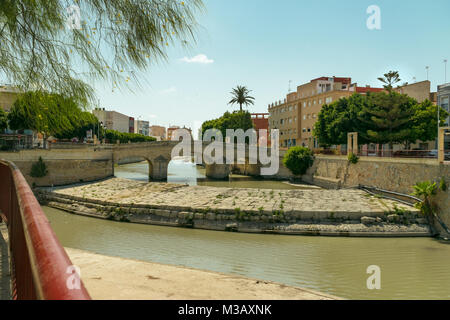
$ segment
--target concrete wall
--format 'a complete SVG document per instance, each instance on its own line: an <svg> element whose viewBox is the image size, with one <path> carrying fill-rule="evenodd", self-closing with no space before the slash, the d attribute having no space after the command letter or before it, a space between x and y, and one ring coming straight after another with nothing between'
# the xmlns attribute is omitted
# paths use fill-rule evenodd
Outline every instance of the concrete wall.
<svg viewBox="0 0 450 320"><path fill-rule="evenodd" d="M432 181L439 182L441 178L445 179L447 186L450 186L450 164L439 164L436 160L424 159L400 159L378 158L362 157L357 164L349 164L345 157L327 156L317 156L314 165L302 179L307 182L325 186L350 187L358 186L359 184L376 187L387 190L406 194L410 194L414 191L413 187L416 183L426 181ZM440 190L436 198L436 203L439 208L440 217L448 227L450 224L450 192L448 189L445 193Z"/></svg>
<svg viewBox="0 0 450 320"><path fill-rule="evenodd" d="M0 158L14 162L18 167L30 185L42 186L63 185L99 180L113 175L113 163L111 151L103 150L95 151L90 147L85 149L69 150L25 150L18 152L0 152ZM34 178L30 176L32 164L39 160L40 155L47 167L48 175L42 178Z"/></svg>

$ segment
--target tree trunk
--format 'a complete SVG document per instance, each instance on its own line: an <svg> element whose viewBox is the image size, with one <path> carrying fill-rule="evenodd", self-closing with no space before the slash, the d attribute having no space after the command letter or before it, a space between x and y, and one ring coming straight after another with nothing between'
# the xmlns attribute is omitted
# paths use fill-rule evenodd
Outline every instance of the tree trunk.
<svg viewBox="0 0 450 320"><path fill-rule="evenodd" d="M243 111L242 106L242 104L240 104L240 112L242 112Z"/></svg>

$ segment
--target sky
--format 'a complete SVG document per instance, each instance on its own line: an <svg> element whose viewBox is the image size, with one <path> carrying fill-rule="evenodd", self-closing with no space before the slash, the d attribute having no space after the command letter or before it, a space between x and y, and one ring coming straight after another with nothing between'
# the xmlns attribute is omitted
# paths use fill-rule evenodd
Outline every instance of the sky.
<svg viewBox="0 0 450 320"><path fill-rule="evenodd" d="M231 89L237 85L247 85L255 99L255 105L248 108L249 112L267 112L268 104L285 98L292 80L291 89L318 77L325 76L350 77L361 86L369 85L381 87L378 77L391 70L399 71L403 83L426 80L427 74L425 66L429 66L429 79L432 83L432 91L437 91L437 85L444 83L444 59L450 58L450 0L369 0L205 0L205 10L198 15L197 43L190 48L172 47L168 49L169 61L151 67L143 76L141 88L131 86L133 90L112 91L111 87L98 83L96 88L101 107L120 112L139 119L150 121L150 125L180 125L197 129L203 121L219 117L226 111L237 110L238 106L228 105ZM373 15L366 10L373 4L380 8L380 29L369 29L366 22ZM447 66L447 82L450 82L450 65Z"/></svg>

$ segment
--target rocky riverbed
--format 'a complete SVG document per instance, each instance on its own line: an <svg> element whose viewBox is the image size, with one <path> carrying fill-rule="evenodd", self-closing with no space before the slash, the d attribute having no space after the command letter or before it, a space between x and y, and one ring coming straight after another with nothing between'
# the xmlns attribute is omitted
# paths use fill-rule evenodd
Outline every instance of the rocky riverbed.
<svg viewBox="0 0 450 320"><path fill-rule="evenodd" d="M360 190L347 189L343 190L326 190L322 189L304 190L269 190L222 188L156 183L148 183L115 178L100 182L71 187L53 189L49 188L37 190L38 198L48 206L74 213L107 219L130 222L225 231L260 232L287 234L364 236L430 236L429 228L417 209L394 201L372 196Z"/></svg>

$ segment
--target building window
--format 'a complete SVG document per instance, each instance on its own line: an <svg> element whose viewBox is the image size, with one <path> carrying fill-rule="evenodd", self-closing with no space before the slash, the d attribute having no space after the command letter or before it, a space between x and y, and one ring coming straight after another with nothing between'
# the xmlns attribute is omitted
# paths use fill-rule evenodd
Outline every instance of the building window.
<svg viewBox="0 0 450 320"><path fill-rule="evenodd" d="M306 120L306 115L304 115L303 118L303 120Z"/></svg>
<svg viewBox="0 0 450 320"><path fill-rule="evenodd" d="M327 96L326 101L327 104L332 102L332 97L328 97Z"/></svg>
<svg viewBox="0 0 450 320"><path fill-rule="evenodd" d="M306 102L304 102L303 105L304 108L306 108Z"/></svg>

